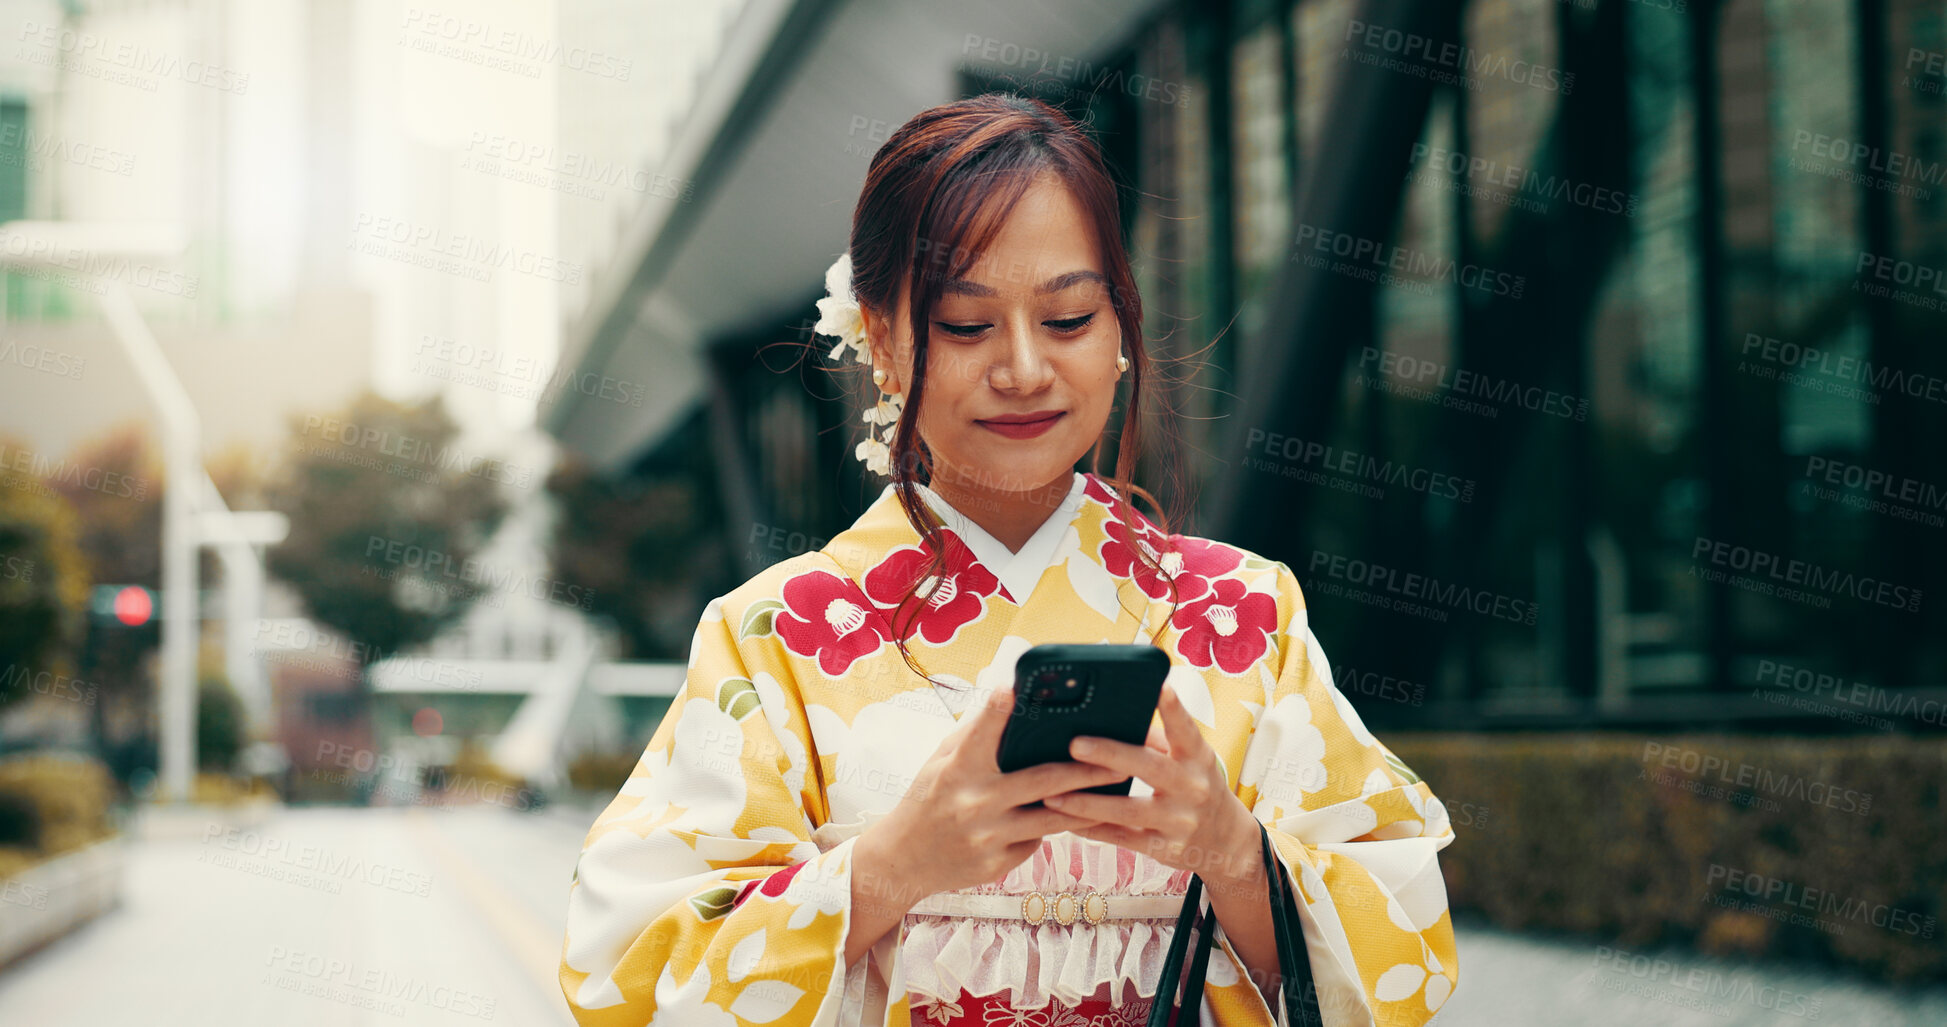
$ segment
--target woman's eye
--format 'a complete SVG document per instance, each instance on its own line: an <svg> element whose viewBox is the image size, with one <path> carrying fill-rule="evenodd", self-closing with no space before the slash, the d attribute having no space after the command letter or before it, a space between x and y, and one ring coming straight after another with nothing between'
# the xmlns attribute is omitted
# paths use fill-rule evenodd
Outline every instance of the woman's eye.
<svg viewBox="0 0 1947 1027"><path fill-rule="evenodd" d="M987 323L959 324L941 321L933 322L949 335L958 338L974 338L993 326ZM1064 334L1074 334L1087 327L1092 321L1095 315L1091 313L1080 317L1046 321L1044 324Z"/></svg>

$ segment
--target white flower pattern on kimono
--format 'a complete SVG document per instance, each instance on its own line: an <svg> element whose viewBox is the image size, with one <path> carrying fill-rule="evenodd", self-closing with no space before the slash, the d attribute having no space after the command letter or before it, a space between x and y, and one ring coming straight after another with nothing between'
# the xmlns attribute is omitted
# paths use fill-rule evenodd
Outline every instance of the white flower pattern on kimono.
<svg viewBox="0 0 1947 1027"><path fill-rule="evenodd" d="M760 986L742 988L729 1010L740 1019L757 1023L769 1023L778 1019L790 1010L804 996L804 990L789 982L765 979ZM762 966L767 932L761 928L747 937L734 948L726 961L727 977L732 984L740 982L753 971Z"/></svg>
<svg viewBox="0 0 1947 1027"><path fill-rule="evenodd" d="M1173 663L1165 680L1165 685L1174 691L1192 718L1207 727L1216 727L1215 701L1212 695L1208 679L1197 668L1184 664Z"/></svg>
<svg viewBox="0 0 1947 1027"><path fill-rule="evenodd" d="M993 660L977 674L974 684L976 694L986 696L997 690L1006 690L1012 687L1015 669L1021 655L1035 644L1029 640L1017 635L1009 635L1003 638L997 649Z"/></svg>
<svg viewBox="0 0 1947 1027"><path fill-rule="evenodd" d="M762 710L769 721L788 762L787 768L783 773L784 782L794 792L802 791L809 761L805 745L794 730L790 730L786 712L791 706L782 687L773 675L757 670L751 680L762 703Z"/></svg>
<svg viewBox="0 0 1947 1027"><path fill-rule="evenodd" d="M691 699L686 702L672 744L662 750L644 753L643 761L649 774L632 776L620 789L620 795L639 794L654 783L657 789L667 788L686 796L690 809L723 809L733 816L747 802L743 780L721 774L719 760L726 758L722 739L742 737L737 721L710 700ZM641 815L661 814L660 810L644 810ZM698 867L696 872L707 871L708 867Z"/></svg>
<svg viewBox="0 0 1947 1027"><path fill-rule="evenodd" d="M904 795L907 786L944 735L947 724L941 715L916 703L881 703L862 707L848 726L835 712L821 706L813 723L824 745L836 754L832 781L828 782L833 801L833 817L840 822L848 822L867 814L892 811Z"/></svg>
<svg viewBox="0 0 1947 1027"><path fill-rule="evenodd" d="M1050 565L1062 567L1074 594L1105 619L1114 620L1119 608L1117 579L1096 560L1083 554L1079 531L1072 525L1063 533Z"/></svg>
<svg viewBox="0 0 1947 1027"><path fill-rule="evenodd" d="M689 978L679 985L674 978L674 962L665 965L654 992L665 999L648 1022L647 1027L740 1027L736 1014L707 1001L705 997L713 982L708 964L700 964Z"/></svg>
<svg viewBox="0 0 1947 1027"><path fill-rule="evenodd" d="M1285 695L1269 710L1261 723L1260 734L1273 731L1281 734L1253 747L1240 774L1240 785L1254 785L1258 790L1261 802L1270 801L1281 807L1278 816L1301 809L1305 795L1326 790L1328 782L1325 739L1318 726L1312 723L1309 700L1299 695Z"/></svg>
<svg viewBox="0 0 1947 1027"><path fill-rule="evenodd" d="M1390 968L1379 977L1374 996L1383 1001L1395 1002L1405 1000L1417 994L1421 995L1428 1011L1437 1011L1451 993L1453 982L1446 974L1437 956L1422 942L1422 964L1400 963ZM1395 923L1407 930L1414 930L1396 903L1388 902L1388 911Z"/></svg>

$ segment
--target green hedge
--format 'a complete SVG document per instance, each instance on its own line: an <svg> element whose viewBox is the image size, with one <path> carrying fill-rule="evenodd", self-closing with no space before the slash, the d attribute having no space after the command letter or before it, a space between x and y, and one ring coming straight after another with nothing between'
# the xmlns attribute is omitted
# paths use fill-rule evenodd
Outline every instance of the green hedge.
<svg viewBox="0 0 1947 1027"><path fill-rule="evenodd" d="M1458 837L1440 856L1453 909L1476 912L1506 929L1575 931L1596 944L1627 950L1680 941L1712 954L1824 958L1893 982L1947 976L1947 820L1943 820L1942 782L1947 782L1947 740L1906 737L1834 738L1616 734L1474 735L1391 733L1384 743L1427 781L1449 810Z"/></svg>
<svg viewBox="0 0 1947 1027"><path fill-rule="evenodd" d="M0 879L10 877L35 863L80 848L113 835L116 831L109 817L115 790L112 774L98 759L63 753L31 753L0 760L0 802L26 829L27 838L10 832L9 844L0 845Z"/></svg>

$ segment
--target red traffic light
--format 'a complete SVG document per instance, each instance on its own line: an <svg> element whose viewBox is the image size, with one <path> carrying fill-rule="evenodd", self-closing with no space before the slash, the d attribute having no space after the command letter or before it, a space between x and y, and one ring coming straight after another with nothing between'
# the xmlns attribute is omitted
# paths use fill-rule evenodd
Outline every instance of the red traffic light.
<svg viewBox="0 0 1947 1027"><path fill-rule="evenodd" d="M114 616L124 625L136 627L146 624L153 614L153 602L148 589L138 586L127 586L120 589L115 593L113 607Z"/></svg>

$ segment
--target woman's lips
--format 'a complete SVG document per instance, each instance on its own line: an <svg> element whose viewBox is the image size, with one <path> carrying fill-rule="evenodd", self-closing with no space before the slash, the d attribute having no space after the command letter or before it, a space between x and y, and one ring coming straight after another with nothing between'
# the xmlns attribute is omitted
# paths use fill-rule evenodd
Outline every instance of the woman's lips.
<svg viewBox="0 0 1947 1027"><path fill-rule="evenodd" d="M1021 422L977 420L976 423L1003 436L1016 439L1032 438L1045 432L1066 415L1064 410L1038 420Z"/></svg>

